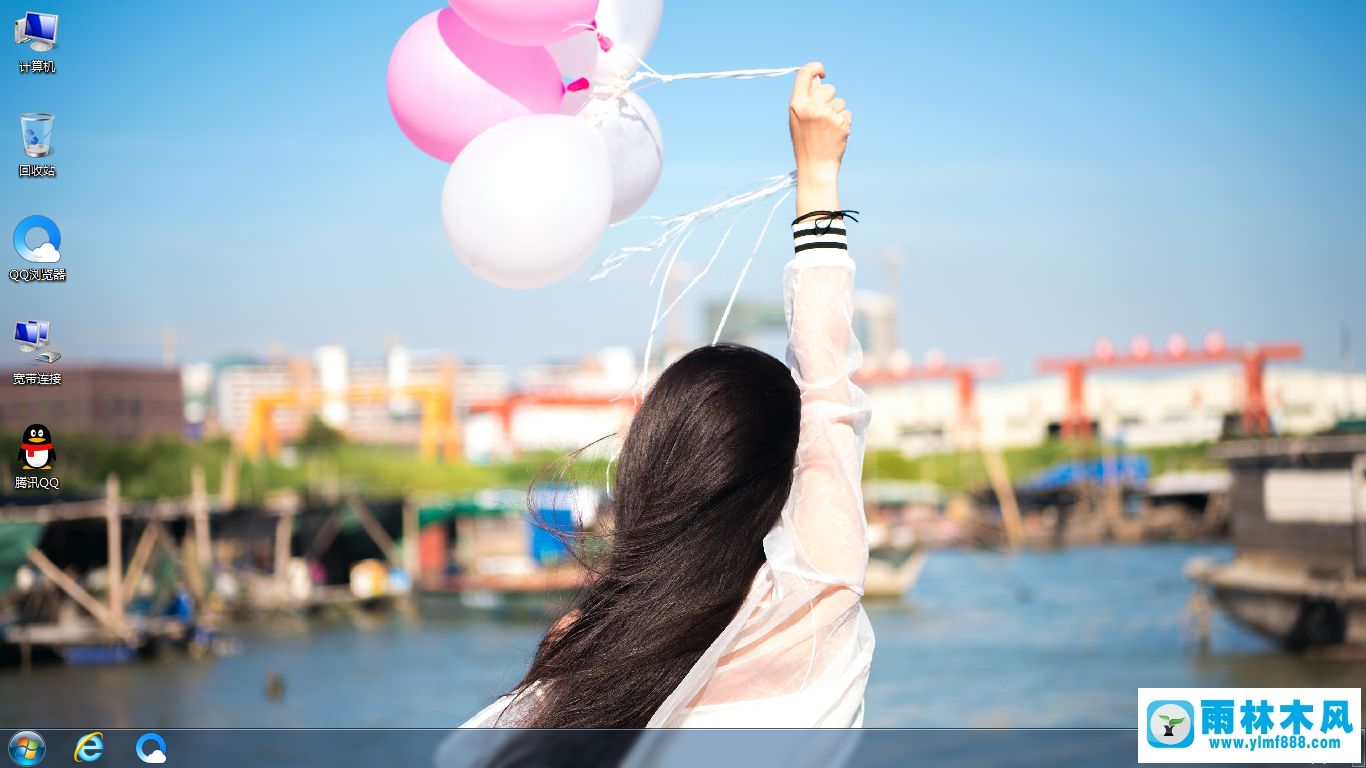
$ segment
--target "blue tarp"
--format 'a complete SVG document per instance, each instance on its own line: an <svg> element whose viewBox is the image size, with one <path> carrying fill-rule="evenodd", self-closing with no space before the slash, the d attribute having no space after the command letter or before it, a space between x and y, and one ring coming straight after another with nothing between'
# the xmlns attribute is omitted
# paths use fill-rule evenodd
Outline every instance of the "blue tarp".
<svg viewBox="0 0 1366 768"><path fill-rule="evenodd" d="M563 534L574 534L576 529L572 502L573 498L572 489L567 486L544 485L538 487L533 495L537 508L536 519L528 518L531 535L531 553L537 562L543 565L552 564L568 557L569 552L563 539L547 528L551 528Z"/></svg>
<svg viewBox="0 0 1366 768"><path fill-rule="evenodd" d="M1017 487L1024 491L1046 491L1069 487L1081 483L1103 483L1117 475L1124 484L1135 487L1144 486L1150 476L1150 461L1146 456L1135 454L1123 454L1108 460L1076 461L1064 462L1028 475L1020 481Z"/></svg>

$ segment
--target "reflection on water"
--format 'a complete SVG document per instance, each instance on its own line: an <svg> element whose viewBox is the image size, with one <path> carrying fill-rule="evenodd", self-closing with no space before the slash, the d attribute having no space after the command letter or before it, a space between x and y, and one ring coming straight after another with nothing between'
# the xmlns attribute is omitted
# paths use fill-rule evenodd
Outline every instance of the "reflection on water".
<svg viewBox="0 0 1366 768"><path fill-rule="evenodd" d="M866 699L868 726L1133 726L1138 686L1366 686L1366 664L1306 660L1289 655L1221 618L1215 621L1210 652L1201 656L1182 624L1182 613L1191 588L1180 576L1182 562L1197 554L1229 559L1227 546L1156 545L1137 547L1105 547L1013 554L934 552L907 604L868 604L878 642ZM357 621L280 620L231 626L224 634L241 641L241 655L194 660L177 651L118 667L37 666L27 680L14 668L0 669L0 722L15 727L445 727L459 724L517 680L541 631L534 624L487 621L412 621L397 617L371 617ZM267 670L280 672L284 693L277 702L266 699Z"/></svg>

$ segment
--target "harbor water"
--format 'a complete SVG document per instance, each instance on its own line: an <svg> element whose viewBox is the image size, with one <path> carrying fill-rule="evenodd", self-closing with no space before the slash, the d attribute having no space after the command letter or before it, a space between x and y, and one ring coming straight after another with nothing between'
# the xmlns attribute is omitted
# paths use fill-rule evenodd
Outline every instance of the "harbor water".
<svg viewBox="0 0 1366 768"><path fill-rule="evenodd" d="M941 551L932 553L918 583L904 602L869 602L866 607L876 633L876 651L866 695L866 724L871 727L1134 727L1137 687L1180 686L1366 686L1366 663L1316 660L1289 653L1216 615L1208 648L1202 652L1184 612L1193 586L1180 575L1184 561L1196 555L1229 561L1233 550L1227 545L1154 544L1021 552ZM331 727L455 727L517 681L542 630L535 623L476 619L413 618L395 614L366 614L353 619L275 619L227 626L216 644L220 652L195 659L176 649L109 667L38 663L27 678L15 667L0 668L0 722L16 728ZM268 697L267 677L274 673L281 683Z"/></svg>

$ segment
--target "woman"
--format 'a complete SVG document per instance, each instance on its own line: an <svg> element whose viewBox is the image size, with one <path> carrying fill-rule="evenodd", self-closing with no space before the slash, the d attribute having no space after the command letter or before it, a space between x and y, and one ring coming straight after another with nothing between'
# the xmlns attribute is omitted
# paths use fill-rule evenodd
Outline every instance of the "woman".
<svg viewBox="0 0 1366 768"><path fill-rule="evenodd" d="M788 114L797 168L796 255L784 270L785 302L789 329L788 368L763 352L731 344L700 348L667 367L646 395L623 444L612 509L610 552L572 611L542 639L527 674L515 689L467 722L465 727L845 727L862 725L863 695L875 640L860 601L868 551L860 487L864 435L870 413L866 396L849 380L862 358L851 330L853 265L847 254L836 183L852 117L816 62L798 72Z"/></svg>

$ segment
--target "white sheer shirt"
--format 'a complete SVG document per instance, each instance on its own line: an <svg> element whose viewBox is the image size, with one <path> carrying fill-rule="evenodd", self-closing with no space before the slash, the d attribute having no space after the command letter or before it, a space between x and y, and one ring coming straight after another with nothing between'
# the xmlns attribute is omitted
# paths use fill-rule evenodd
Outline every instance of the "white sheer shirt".
<svg viewBox="0 0 1366 768"><path fill-rule="evenodd" d="M789 335L787 361L801 392L801 423L794 482L780 520L762 542L766 556L740 611L651 718L647 727L764 728L861 727L863 719L863 698L874 648L874 633L860 603L868 557L867 531L861 492L861 474L866 432L871 413L867 396L851 381L863 358L852 329L854 262L848 257L842 220L794 224L796 255L784 270L784 302ZM462 728L514 726L539 698L533 689L515 701L505 695L465 723Z"/></svg>

